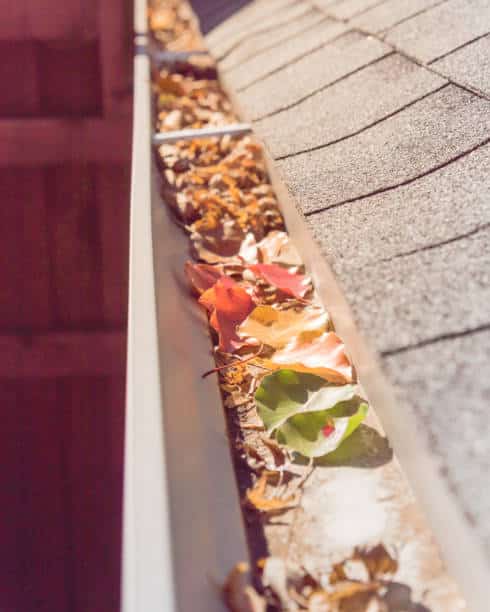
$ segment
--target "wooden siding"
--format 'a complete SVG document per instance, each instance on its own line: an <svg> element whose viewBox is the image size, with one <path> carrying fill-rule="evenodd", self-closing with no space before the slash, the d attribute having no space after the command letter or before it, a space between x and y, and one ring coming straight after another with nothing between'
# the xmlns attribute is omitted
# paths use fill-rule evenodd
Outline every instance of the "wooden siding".
<svg viewBox="0 0 490 612"><path fill-rule="evenodd" d="M116 612L119 608L119 590L125 354L129 217L129 183L131 112L131 3L112 0L51 2L1 0L0 42L2 95L0 101L0 407L1 506L0 535L0 609L15 612Z"/></svg>

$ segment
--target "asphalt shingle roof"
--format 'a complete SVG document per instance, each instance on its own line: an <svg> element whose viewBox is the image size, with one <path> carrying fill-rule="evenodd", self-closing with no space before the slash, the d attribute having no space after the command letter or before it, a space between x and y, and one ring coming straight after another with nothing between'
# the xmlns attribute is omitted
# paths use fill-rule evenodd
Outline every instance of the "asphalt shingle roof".
<svg viewBox="0 0 490 612"><path fill-rule="evenodd" d="M277 163L277 167L304 214L313 235L338 276L361 330L379 353L387 373L400 396L418 415L420 432L429 433L433 450L443 464L443 473L462 510L490 554L490 489L483 487L490 465L489 373L490 285L490 104L489 60L490 0L318 0L291 2L284 0L256 0L218 26L207 38L214 56L233 55L242 61L223 60L227 84L238 92L245 118L252 120ZM295 21L320 12L303 31Z"/></svg>

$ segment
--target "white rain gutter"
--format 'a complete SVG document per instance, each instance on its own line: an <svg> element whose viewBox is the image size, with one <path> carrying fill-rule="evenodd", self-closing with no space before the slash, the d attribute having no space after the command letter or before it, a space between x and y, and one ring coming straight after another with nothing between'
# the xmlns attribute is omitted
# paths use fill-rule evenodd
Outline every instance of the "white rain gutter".
<svg viewBox="0 0 490 612"><path fill-rule="evenodd" d="M209 338L202 333L204 325L198 307L184 298L186 291L179 282L188 253L188 238L176 228L158 194L157 173L152 156L152 125L150 75L150 59L148 53L146 0L135 0L136 54L134 60L134 93L130 244L130 269L127 360L127 371L121 607L123 612L218 612L224 609L220 594L220 586L235 562L248 559L240 507L219 391L214 380L201 380L202 372L213 367Z"/></svg>

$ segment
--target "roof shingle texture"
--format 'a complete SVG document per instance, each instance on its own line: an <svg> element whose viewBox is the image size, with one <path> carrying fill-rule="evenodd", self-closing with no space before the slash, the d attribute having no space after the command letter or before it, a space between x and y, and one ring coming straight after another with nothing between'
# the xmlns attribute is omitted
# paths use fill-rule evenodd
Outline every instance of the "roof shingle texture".
<svg viewBox="0 0 490 612"><path fill-rule="evenodd" d="M483 486L490 466L489 371L490 348L490 99L489 62L490 0L318 0L291 2L284 0L255 0L217 27L209 36L210 51L219 56L225 48L241 60L224 65L227 84L237 91L245 118L254 121L319 245L337 275L363 334L371 341L404 405L414 408L421 434L430 436L432 450L443 464L443 473L464 516L475 529L490 559L490 490ZM304 31L294 22L314 14ZM311 10L294 17L300 6Z"/></svg>

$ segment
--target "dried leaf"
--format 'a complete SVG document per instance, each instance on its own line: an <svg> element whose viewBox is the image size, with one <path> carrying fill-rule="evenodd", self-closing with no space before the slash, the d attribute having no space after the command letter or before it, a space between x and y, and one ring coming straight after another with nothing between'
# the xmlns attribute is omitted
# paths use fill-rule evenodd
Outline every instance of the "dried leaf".
<svg viewBox="0 0 490 612"><path fill-rule="evenodd" d="M285 266L302 266L303 264L297 251L287 233L280 231L272 231L256 245L257 247L259 263L268 264L281 264Z"/></svg>
<svg viewBox="0 0 490 612"><path fill-rule="evenodd" d="M197 293L201 294L212 287L224 275L221 266L213 266L206 264L197 264L187 261L185 265L185 273L191 286Z"/></svg>
<svg viewBox="0 0 490 612"><path fill-rule="evenodd" d="M199 303L203 305L210 313L210 325L218 332L219 338L219 349L226 352L232 352L243 343L236 332L236 328L248 316L255 306L254 302L247 292L239 285L229 278L225 276L217 281L214 286L203 293L199 299Z"/></svg>
<svg viewBox="0 0 490 612"><path fill-rule="evenodd" d="M323 309L310 307L299 309L280 310L269 305L259 305L251 312L249 316L239 327L238 334L242 339L252 338L276 349L284 347L293 340L304 338L310 339L320 335L328 329L329 321L327 313Z"/></svg>
<svg viewBox="0 0 490 612"><path fill-rule="evenodd" d="M311 288L311 284L309 279L303 275L299 274L294 274L287 269L275 264L255 264L248 267L254 274L287 295L300 299L302 299Z"/></svg>
<svg viewBox="0 0 490 612"><path fill-rule="evenodd" d="M247 489L246 496L247 503L255 509L265 513L275 513L284 511L295 506L297 502L296 498L292 496L285 498L269 498L265 497L265 493L268 480L272 473L266 470L264 470L252 489Z"/></svg>
<svg viewBox="0 0 490 612"><path fill-rule="evenodd" d="M247 233L240 247L238 255L244 262L249 263L255 263L257 260L257 245L255 237L253 233Z"/></svg>
<svg viewBox="0 0 490 612"><path fill-rule="evenodd" d="M287 233L280 231L270 231L263 239L257 242L253 234L247 234L239 253L240 257L248 264L279 264L290 267L294 266L299 267L304 266L296 249L292 243Z"/></svg>
<svg viewBox="0 0 490 612"><path fill-rule="evenodd" d="M329 593L325 591L314 591L310 596L307 603L308 607L307 608L308 612L337 612L338 608L337 604L333 604L330 602Z"/></svg>
<svg viewBox="0 0 490 612"><path fill-rule="evenodd" d="M266 612L266 602L264 598L258 594L251 583L251 573L248 563L241 562L236 564L230 573L223 587L223 594L225 601L231 612Z"/></svg>
<svg viewBox="0 0 490 612"><path fill-rule="evenodd" d="M363 562L367 569L371 580L374 580L388 574L395 574L398 569L398 562L389 553L383 544L381 543L372 548L356 549L352 558Z"/></svg>
<svg viewBox="0 0 490 612"><path fill-rule="evenodd" d="M330 382L340 384L353 381L353 371L352 366L345 352L344 344L334 332L327 332L312 341L306 340L301 336L294 338L281 350L274 353L267 365L272 368L288 368L296 371L313 373L324 378Z"/></svg>
<svg viewBox="0 0 490 612"><path fill-rule="evenodd" d="M314 591L308 598L308 612L337 612L342 601L357 597L357 596L370 593L375 594L380 587L378 583L344 582L346 583L339 584L337 589L333 592L322 590ZM364 606L363 607L358 609L367 610ZM342 611L345 608L341 607Z"/></svg>
<svg viewBox="0 0 490 612"><path fill-rule="evenodd" d="M358 582L344 582L336 584L336 590L329 595L330 601L339 601L353 597L361 593L368 593L370 592L375 593L379 589L381 585L375 582L366 583Z"/></svg>
<svg viewBox="0 0 490 612"><path fill-rule="evenodd" d="M276 467L284 466L286 462L286 449L282 447L274 440L269 438L263 437L262 440L263 444L268 448L273 457L274 461Z"/></svg>

